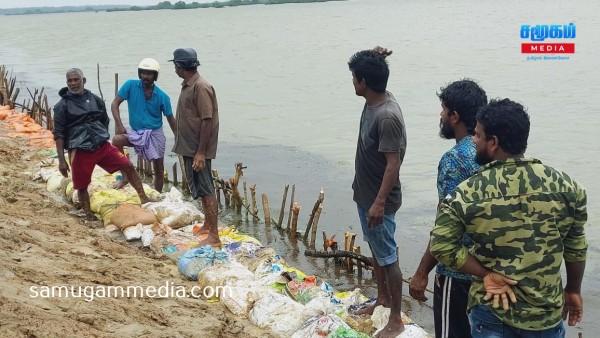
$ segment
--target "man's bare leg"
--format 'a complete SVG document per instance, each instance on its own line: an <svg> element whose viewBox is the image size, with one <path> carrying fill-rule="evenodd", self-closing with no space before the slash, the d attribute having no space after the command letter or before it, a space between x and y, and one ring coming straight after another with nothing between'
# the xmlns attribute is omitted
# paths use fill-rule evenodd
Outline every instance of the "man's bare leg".
<svg viewBox="0 0 600 338"><path fill-rule="evenodd" d="M216 198L214 194L201 197L203 207L205 215L205 222L200 231L207 231L202 233L208 233L208 237L204 240L200 241L197 247L208 245L215 247L220 246L221 242L218 234L217 211L217 205ZM200 232L195 232L196 235L200 234Z"/></svg>
<svg viewBox="0 0 600 338"><path fill-rule="evenodd" d="M405 328L402 321L401 311L402 293L402 274L399 267L398 261L384 267L386 278L386 283L388 287L388 291L391 296L389 304L391 308L389 319L387 325L374 337L379 338L394 338L403 332Z"/></svg>
<svg viewBox="0 0 600 338"><path fill-rule="evenodd" d="M130 147L133 146L128 140L125 134L119 134L114 136L112 140L112 144L122 153L124 153L123 147L128 146ZM126 174L122 169L121 171L122 179L113 186L114 189L120 189L127 185L129 182L128 178Z"/></svg>
<svg viewBox="0 0 600 338"><path fill-rule="evenodd" d="M87 187L83 189L77 189L79 200L81 204L82 209L84 212L86 216L86 220L96 220L96 216L92 213L90 205L90 199Z"/></svg>
<svg viewBox="0 0 600 338"><path fill-rule="evenodd" d="M163 158L159 158L152 161L154 174L154 179L153 181L154 185L154 189L158 191L158 192L162 192L163 187L164 183L164 160Z"/></svg>
<svg viewBox="0 0 600 338"><path fill-rule="evenodd" d="M131 162L129 164L121 168L121 171L129 177L131 185L137 192L142 205L151 201L150 200L144 191L142 183L140 178Z"/></svg>
<svg viewBox="0 0 600 338"><path fill-rule="evenodd" d="M366 314L371 315L373 314L375 308L380 305L389 308L391 303L391 299L388 286L388 279L386 275L386 269L380 266L379 266L373 254L372 260L373 264L373 268L375 275L377 287L377 300L372 306L356 311L355 314L360 315Z"/></svg>

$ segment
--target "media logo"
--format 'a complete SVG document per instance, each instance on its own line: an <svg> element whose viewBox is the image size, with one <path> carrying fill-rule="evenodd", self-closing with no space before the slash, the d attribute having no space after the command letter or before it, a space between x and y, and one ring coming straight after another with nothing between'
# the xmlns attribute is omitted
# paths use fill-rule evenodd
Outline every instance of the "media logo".
<svg viewBox="0 0 600 338"><path fill-rule="evenodd" d="M572 23L561 25L556 24L548 25L522 25L520 31L520 39L528 39L532 41L531 43L521 43L521 54L575 54L575 43L571 42L564 42L564 40L575 39L576 35L576 25ZM528 56L526 60L568 60L570 56L549 56Z"/></svg>

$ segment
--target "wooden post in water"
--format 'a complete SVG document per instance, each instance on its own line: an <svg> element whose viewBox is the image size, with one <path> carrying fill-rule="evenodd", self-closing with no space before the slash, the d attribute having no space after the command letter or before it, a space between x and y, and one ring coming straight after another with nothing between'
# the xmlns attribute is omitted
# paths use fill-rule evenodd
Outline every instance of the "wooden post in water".
<svg viewBox="0 0 600 338"><path fill-rule="evenodd" d="M356 234L350 232L346 232L345 235L345 250L348 251L353 251ZM353 262L351 258L346 258L347 269L348 273L353 271Z"/></svg>
<svg viewBox="0 0 600 338"><path fill-rule="evenodd" d="M115 73L114 75L115 83L115 87L114 96L116 97L118 93L118 73Z"/></svg>
<svg viewBox="0 0 600 338"><path fill-rule="evenodd" d="M295 185L295 183L292 187L291 197L288 219L287 225L288 233L291 225L292 214L292 210L294 205Z"/></svg>
<svg viewBox="0 0 600 338"><path fill-rule="evenodd" d="M308 222L305 231L303 238L305 242L308 238L308 235L313 225L313 221L316 213L319 207L322 203L324 198L324 193L323 188L321 188L318 199L317 200L314 205Z"/></svg>
<svg viewBox="0 0 600 338"><path fill-rule="evenodd" d="M363 269L363 263L359 261L357 261L358 275L359 278L362 278L363 272L362 267ZM361 254L361 249L359 245L358 247L354 247L354 249L353 251L359 255Z"/></svg>
<svg viewBox="0 0 600 338"><path fill-rule="evenodd" d="M174 163L172 167L173 179L173 185L177 185L179 184L178 182L177 167L177 163Z"/></svg>
<svg viewBox="0 0 600 338"><path fill-rule="evenodd" d="M327 238L326 231L324 230L322 231L323 237L323 251L326 251L327 249Z"/></svg>
<svg viewBox="0 0 600 338"><path fill-rule="evenodd" d="M258 220L258 210L256 204L256 184L254 184L250 186L250 190L252 203L252 208L253 220L256 221Z"/></svg>
<svg viewBox="0 0 600 338"><path fill-rule="evenodd" d="M245 200L245 205L246 213L245 211L246 216L246 220L248 220L249 208L249 203L247 191L247 185L245 180L243 183L244 198Z"/></svg>
<svg viewBox="0 0 600 338"><path fill-rule="evenodd" d="M184 164L183 156L182 155L178 155L179 163L180 169L181 167L182 176L181 180L182 184L182 189L185 191L189 192L186 170Z"/></svg>
<svg viewBox="0 0 600 338"><path fill-rule="evenodd" d="M289 185L286 185L284 189L284 193L283 194L281 207L277 224L277 228L281 229L284 216L285 207L288 191Z"/></svg>
<svg viewBox="0 0 600 338"><path fill-rule="evenodd" d="M316 234L317 232L318 223L323 207L323 205L324 204L320 203L315 215L312 226L311 227L311 232L310 247L311 249L315 249Z"/></svg>
<svg viewBox="0 0 600 338"><path fill-rule="evenodd" d="M291 226L289 230L289 235L290 239L295 239L297 234L297 228L298 216L301 209L301 207L298 203L294 203L293 207L292 208L292 215L293 213L292 219Z"/></svg>
<svg viewBox="0 0 600 338"><path fill-rule="evenodd" d="M215 195L218 207L220 207L221 202L220 195L220 191L222 188L218 175L218 171L214 169L212 169L211 172L212 175L215 188Z"/></svg>
<svg viewBox="0 0 600 338"><path fill-rule="evenodd" d="M263 193L262 196L262 201L264 216L264 221L266 226L269 226L271 223L271 219L270 210L266 193Z"/></svg>

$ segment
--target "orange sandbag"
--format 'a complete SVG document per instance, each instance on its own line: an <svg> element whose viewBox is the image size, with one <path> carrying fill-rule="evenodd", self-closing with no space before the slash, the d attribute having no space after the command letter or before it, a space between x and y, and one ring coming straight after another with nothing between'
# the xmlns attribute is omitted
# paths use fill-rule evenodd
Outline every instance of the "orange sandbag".
<svg viewBox="0 0 600 338"><path fill-rule="evenodd" d="M8 114L4 113L0 113L0 120L3 120L7 118Z"/></svg>
<svg viewBox="0 0 600 338"><path fill-rule="evenodd" d="M144 225L153 224L158 221L158 220L152 211L145 209L141 208L141 206L132 204L121 204L112 214L110 217L110 222L118 227L122 230L130 226L134 226L140 223Z"/></svg>

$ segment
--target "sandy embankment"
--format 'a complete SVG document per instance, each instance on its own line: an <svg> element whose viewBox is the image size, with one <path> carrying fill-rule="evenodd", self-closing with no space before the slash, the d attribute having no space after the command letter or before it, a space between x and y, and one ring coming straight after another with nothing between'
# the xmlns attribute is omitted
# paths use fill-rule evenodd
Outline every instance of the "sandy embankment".
<svg viewBox="0 0 600 338"><path fill-rule="evenodd" d="M220 303L208 303L201 299L172 297L166 298L102 298L87 302L84 298L34 298L35 293L30 289L33 285L40 297L44 286L143 286L161 286L166 284L190 288L197 283L187 281L180 275L174 262L127 243L121 238L108 234L101 226L95 227L81 223L78 218L69 214L74 208L65 202L55 200L46 190L44 183L31 181L29 174L30 168L44 157L22 140L1 136L8 131L0 121L0 337L26 336L30 337L65 336L90 337L125 337L129 336L156 337L270 337L269 333L254 326L247 320L236 318Z"/></svg>

